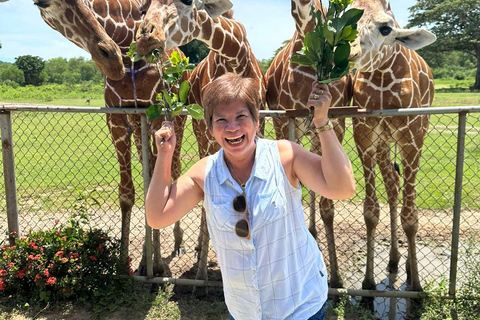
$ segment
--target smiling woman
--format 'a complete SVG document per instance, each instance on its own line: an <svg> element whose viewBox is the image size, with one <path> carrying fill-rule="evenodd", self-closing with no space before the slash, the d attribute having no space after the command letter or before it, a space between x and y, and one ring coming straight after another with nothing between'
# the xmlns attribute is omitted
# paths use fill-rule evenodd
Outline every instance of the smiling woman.
<svg viewBox="0 0 480 320"><path fill-rule="evenodd" d="M275 141L255 137L259 126L257 107L261 100L254 79L242 77L232 73L226 73L215 80L202 91L206 119L210 133L221 147L220 151L200 160L175 182L171 182L170 167L176 140L175 132L171 123L167 122L155 135L158 156L145 204L148 224L153 228L164 228L182 218L185 214L202 200L205 208L207 225L222 273L225 301L230 313L230 319L257 319L262 318L287 319L324 319L328 289L326 267L316 242L305 225L300 182L314 191L331 199L340 199L352 196L356 192L351 164L330 125L327 116L331 101L331 95L326 84L316 84L310 93L308 105L314 109L313 122L316 126L323 152L322 157L308 151L299 145L285 140Z"/></svg>

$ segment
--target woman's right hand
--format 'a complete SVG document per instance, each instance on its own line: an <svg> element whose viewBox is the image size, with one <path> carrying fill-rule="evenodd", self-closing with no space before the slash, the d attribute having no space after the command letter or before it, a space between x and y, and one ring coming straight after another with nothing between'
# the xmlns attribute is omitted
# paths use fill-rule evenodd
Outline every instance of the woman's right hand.
<svg viewBox="0 0 480 320"><path fill-rule="evenodd" d="M173 153L176 143L176 137L174 129L173 123L169 121L164 121L161 128L155 132L155 141L157 149L160 153Z"/></svg>

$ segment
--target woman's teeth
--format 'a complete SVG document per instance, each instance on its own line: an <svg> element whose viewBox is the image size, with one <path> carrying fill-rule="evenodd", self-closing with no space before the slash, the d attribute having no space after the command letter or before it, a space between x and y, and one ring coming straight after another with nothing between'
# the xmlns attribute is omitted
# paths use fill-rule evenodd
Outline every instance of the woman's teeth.
<svg viewBox="0 0 480 320"><path fill-rule="evenodd" d="M226 138L226 141L230 144L235 145L241 143L244 139L244 135L241 136L237 138L231 139Z"/></svg>

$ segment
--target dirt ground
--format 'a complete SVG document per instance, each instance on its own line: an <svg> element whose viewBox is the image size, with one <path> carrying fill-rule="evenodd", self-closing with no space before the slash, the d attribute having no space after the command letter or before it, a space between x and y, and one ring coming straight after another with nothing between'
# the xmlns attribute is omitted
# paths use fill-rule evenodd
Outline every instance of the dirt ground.
<svg viewBox="0 0 480 320"><path fill-rule="evenodd" d="M336 211L334 227L338 262L345 288L361 289L366 262L366 230L362 213L363 204L346 201L337 201L335 205ZM419 209L420 222L417 237L417 250L420 278L423 283L438 280L443 277L448 278L450 268L452 223L453 215L452 210L431 210ZM160 231L161 251L163 260L167 267L164 277L194 279L197 269L197 253L195 249L200 228L200 207L196 207L180 222L184 233L183 255L172 255L174 247L173 226ZM390 224L387 204L381 204L381 216L376 235L374 270L378 290L388 290L393 287L399 290L405 290L406 273L405 268L407 253L407 242L403 230L398 230L399 238L399 249L402 256L397 277L392 284L386 269L389 260L390 240ZM462 279L462 271L465 261L461 258L470 236L480 234L480 212L464 210L461 217L460 236L460 255L458 267L458 278ZM135 208L132 214L130 244L130 254L133 266L137 266L141 258L145 232L143 208ZM57 219L63 223L69 218L70 212L44 213L40 212L21 214L19 220L21 230L25 231L31 228L37 230L51 227ZM91 225L108 231L111 236L120 237L120 213L106 208L91 208L89 212ZM391 300L384 298L376 298L375 302L378 318L385 319L392 307L400 314L406 307L405 299ZM208 256L208 276L210 281L221 281L221 274L211 244ZM316 223L319 245L323 252L325 260L329 264L323 223L318 215ZM191 296L193 287L175 286L173 299L178 301ZM210 297L223 301L223 294L221 288L209 288ZM0 234L6 234L7 223L0 223ZM64 319L82 319L76 317ZM309 212L307 207L304 212Z"/></svg>

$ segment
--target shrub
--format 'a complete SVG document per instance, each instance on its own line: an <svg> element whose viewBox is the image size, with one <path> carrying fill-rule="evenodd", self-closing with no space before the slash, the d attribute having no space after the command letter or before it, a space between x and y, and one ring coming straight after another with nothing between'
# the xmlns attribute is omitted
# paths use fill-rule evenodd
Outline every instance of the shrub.
<svg viewBox="0 0 480 320"><path fill-rule="evenodd" d="M120 242L107 236L105 232L99 229L85 229L84 225L88 222L86 213L74 214L66 224L56 223L51 229L44 231L31 231L24 237L17 240L16 244L12 246L5 244L0 247L0 298L13 296L17 299L28 302L37 300L57 302L73 297L81 301L86 301L93 297L95 293L103 291L115 282L114 276L116 272L127 271L128 266L123 267L119 264Z"/></svg>

